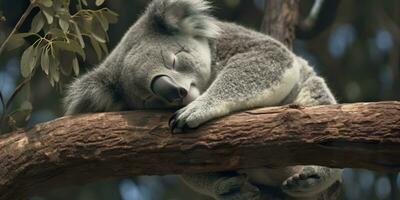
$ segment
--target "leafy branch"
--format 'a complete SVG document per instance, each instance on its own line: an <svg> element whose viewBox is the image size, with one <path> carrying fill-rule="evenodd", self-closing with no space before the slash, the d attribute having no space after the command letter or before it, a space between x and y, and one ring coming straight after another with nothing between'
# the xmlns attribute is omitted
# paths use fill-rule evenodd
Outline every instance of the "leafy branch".
<svg viewBox="0 0 400 200"><path fill-rule="evenodd" d="M0 47L0 55L2 54L5 48L7 43L9 42L11 38L17 31L23 23L28 16L29 14L35 6L36 2L35 0L32 0L30 4L21 17L11 32L6 39L2 44Z"/></svg>
<svg viewBox="0 0 400 200"><path fill-rule="evenodd" d="M33 43L23 50L20 63L20 70L23 81L17 87L7 102L4 96L0 94L1 101L3 106L3 112L0 116L0 128L4 127L5 121L16 121L11 117L21 109L29 116L31 111L25 112L27 107L31 110L32 106L29 102L27 97L18 110L11 111L10 108L13 103L15 98L20 92L25 85L28 85L36 70L40 69L47 77L52 86L61 86L64 79L72 75L79 76L80 67L78 57L85 62L86 56L85 49L91 46L100 61L108 52L107 43L109 39L107 33L110 24L118 22L118 14L107 8L101 8L97 10L86 9L89 5L87 0L77 0L75 13L71 14L70 7L70 0L31 0L29 5L0 48L0 55L6 50L12 50L20 47L25 44L25 38L36 38ZM29 31L24 33L18 33L19 29L35 7L40 9L34 16L31 21L31 26ZM101 6L106 0L92 0L96 6ZM12 129L9 122L8 131ZM90 45L85 44L86 41L90 41ZM28 118L24 115L24 121Z"/></svg>

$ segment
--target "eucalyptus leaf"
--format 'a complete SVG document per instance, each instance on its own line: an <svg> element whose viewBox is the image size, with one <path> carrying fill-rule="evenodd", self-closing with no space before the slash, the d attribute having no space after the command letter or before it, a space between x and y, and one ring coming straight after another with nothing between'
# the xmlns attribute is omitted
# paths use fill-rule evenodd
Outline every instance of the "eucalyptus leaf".
<svg viewBox="0 0 400 200"><path fill-rule="evenodd" d="M13 34L10 39L6 45L6 50L10 51L20 47L25 44L25 40L23 38L34 35L34 33L30 32L26 33L21 33Z"/></svg>
<svg viewBox="0 0 400 200"><path fill-rule="evenodd" d="M58 28L52 28L46 33L52 35L54 39L55 38L64 38L65 36L63 30L62 30Z"/></svg>
<svg viewBox="0 0 400 200"><path fill-rule="evenodd" d="M106 1L104 0L96 0L95 4L97 5L95 6L99 6L101 5Z"/></svg>
<svg viewBox="0 0 400 200"><path fill-rule="evenodd" d="M79 74L79 63L77 58L75 57L73 60L73 70L76 76L80 75Z"/></svg>
<svg viewBox="0 0 400 200"><path fill-rule="evenodd" d="M68 11L65 10L59 13L59 25L65 34L66 32L67 34L69 27L70 13L69 15Z"/></svg>
<svg viewBox="0 0 400 200"><path fill-rule="evenodd" d="M82 32L86 34L91 34L92 30L93 18L93 16L89 15L83 15L78 21L78 23L80 27Z"/></svg>
<svg viewBox="0 0 400 200"><path fill-rule="evenodd" d="M49 59L50 68L49 69L49 75L51 81L52 79L55 83L59 82L60 78L60 77L59 65L60 63L57 57L54 57L50 56ZM54 86L54 82L52 85Z"/></svg>
<svg viewBox="0 0 400 200"><path fill-rule="evenodd" d="M25 40L21 37L11 37L7 44L6 45L6 50L9 51L16 49L24 45L25 44Z"/></svg>
<svg viewBox="0 0 400 200"><path fill-rule="evenodd" d="M23 38L31 36L35 34L36 33L30 32L26 32L28 33L20 33L14 34L13 33L12 38Z"/></svg>
<svg viewBox="0 0 400 200"><path fill-rule="evenodd" d="M31 24L31 28L29 32L36 33L38 33L43 27L45 23L45 20L43 16L42 12L38 12L33 19Z"/></svg>
<svg viewBox="0 0 400 200"><path fill-rule="evenodd" d="M38 0L35 2L39 3L39 4L44 6L45 7L51 7L53 5L53 1L51 0Z"/></svg>
<svg viewBox="0 0 400 200"><path fill-rule="evenodd" d="M96 40L92 37L90 37L90 41L94 50L95 50L95 52L98 58L98 60L101 60L102 58L102 51L100 46L97 40Z"/></svg>
<svg viewBox="0 0 400 200"><path fill-rule="evenodd" d="M72 39L67 42L65 41L54 41L52 45L63 50L65 50L78 53L84 60L85 58L85 54L82 48L78 42Z"/></svg>
<svg viewBox="0 0 400 200"><path fill-rule="evenodd" d="M81 0L82 3L86 6L88 6L88 4L86 0Z"/></svg>
<svg viewBox="0 0 400 200"><path fill-rule="evenodd" d="M76 36L79 41L80 44L82 48L85 48L85 45L82 34L79 28L77 23L75 22L73 22L74 27Z"/></svg>
<svg viewBox="0 0 400 200"><path fill-rule="evenodd" d="M97 20L98 20L102 27L104 31L107 31L109 28L109 24L107 19L103 14L102 12L96 12L95 15Z"/></svg>
<svg viewBox="0 0 400 200"><path fill-rule="evenodd" d="M47 20L48 24L52 24L54 20L54 10L51 8L40 6L42 7L40 7L43 13Z"/></svg>
<svg viewBox="0 0 400 200"><path fill-rule="evenodd" d="M3 11L0 10L0 22L6 21L6 18L4 16Z"/></svg>
<svg viewBox="0 0 400 200"><path fill-rule="evenodd" d="M104 43L106 42L106 33L104 29L102 28L101 23L97 20L93 20L92 29L91 35L98 41Z"/></svg>
<svg viewBox="0 0 400 200"><path fill-rule="evenodd" d="M29 77L32 72L34 67L36 64L36 60L34 54L35 54L35 50L33 46L30 46L24 51L22 55L20 64L21 66L21 75L25 78Z"/></svg>
<svg viewBox="0 0 400 200"><path fill-rule="evenodd" d="M46 75L49 75L49 54L48 50L44 49L42 52L41 59L41 67L43 71Z"/></svg>
<svg viewBox="0 0 400 200"><path fill-rule="evenodd" d="M76 56L75 57L75 53L68 51L62 51L60 54L59 60L60 62L60 69L63 75L68 76L71 74L73 66L73 60Z"/></svg>
<svg viewBox="0 0 400 200"><path fill-rule="evenodd" d="M107 55L109 54L108 48L106 43L99 43L101 48L102 48L103 52Z"/></svg>
<svg viewBox="0 0 400 200"><path fill-rule="evenodd" d="M107 8L106 8L102 10L104 12L102 12L105 17L107 18L109 23L117 23L118 19L118 14Z"/></svg>

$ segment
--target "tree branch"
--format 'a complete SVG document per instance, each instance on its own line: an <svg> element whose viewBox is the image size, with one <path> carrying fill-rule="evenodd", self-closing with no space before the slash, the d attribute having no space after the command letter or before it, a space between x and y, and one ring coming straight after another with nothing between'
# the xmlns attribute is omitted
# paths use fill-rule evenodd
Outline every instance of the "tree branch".
<svg viewBox="0 0 400 200"><path fill-rule="evenodd" d="M273 37L283 43L289 48L292 48L292 42L295 37L295 31L299 16L299 0L286 0L282 1L265 1L265 8L263 20L261 27L261 32L265 33Z"/></svg>
<svg viewBox="0 0 400 200"><path fill-rule="evenodd" d="M20 27L24 22L25 20L28 16L32 10L36 5L36 4L35 0L32 0L28 7L24 12L11 32L7 37L3 43L1 44L0 49L0 55L2 54L7 44L15 33L17 32Z"/></svg>
<svg viewBox="0 0 400 200"><path fill-rule="evenodd" d="M20 131L0 136L0 200L21 199L34 192L68 184L112 177L122 177L140 175L156 175L192 173L259 167L276 167L300 164L304 165L313 164L334 167L343 167L364 168L383 171L400 171L400 102L377 102L322 106L301 108L296 106L263 108L239 113L210 122L199 128L184 134L171 134L167 124L170 112L147 111L89 114L71 117L65 117L38 125L27 131Z"/></svg>

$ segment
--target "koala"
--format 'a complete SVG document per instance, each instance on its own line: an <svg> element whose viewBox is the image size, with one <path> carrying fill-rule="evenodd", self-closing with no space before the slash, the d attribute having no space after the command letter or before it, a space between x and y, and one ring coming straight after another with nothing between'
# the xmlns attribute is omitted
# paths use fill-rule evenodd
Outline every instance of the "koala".
<svg viewBox="0 0 400 200"><path fill-rule="evenodd" d="M67 115L82 113L145 109L173 109L177 110L170 120L169 125L174 134L190 134L190 130L199 126L210 120L235 112L252 108L293 104L304 106L310 106L337 103L325 82L305 60L295 55L281 43L266 35L232 23L220 21L210 15L211 4L204 0L153 0L144 13L129 29L115 48L101 64L74 81L68 88L64 102ZM258 168L229 172L219 172L182 175L183 180L195 190L218 200L239 200L260 199L260 186L276 187L290 199L315 199L335 182L341 180L341 170L317 166L291 166L277 169Z"/></svg>

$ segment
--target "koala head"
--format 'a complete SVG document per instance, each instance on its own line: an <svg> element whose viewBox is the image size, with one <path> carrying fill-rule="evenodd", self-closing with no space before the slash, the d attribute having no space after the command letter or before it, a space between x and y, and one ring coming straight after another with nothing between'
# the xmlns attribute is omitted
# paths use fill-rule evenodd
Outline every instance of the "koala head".
<svg viewBox="0 0 400 200"><path fill-rule="evenodd" d="M210 41L218 36L219 29L216 20L207 14L210 7L206 1L202 0L155 0L149 6L143 15L130 29L125 36L120 45L125 46L124 52L122 56L121 84L130 107L137 109L180 107L187 104L195 99L206 90L210 83L212 58L211 54Z"/></svg>

